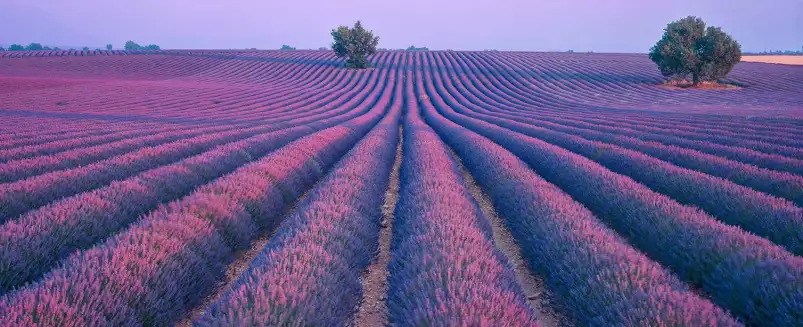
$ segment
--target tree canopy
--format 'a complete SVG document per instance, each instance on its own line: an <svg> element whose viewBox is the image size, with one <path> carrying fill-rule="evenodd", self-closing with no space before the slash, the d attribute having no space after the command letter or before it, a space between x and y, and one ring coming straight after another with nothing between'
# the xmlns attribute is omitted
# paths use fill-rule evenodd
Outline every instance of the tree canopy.
<svg viewBox="0 0 803 327"><path fill-rule="evenodd" d="M146 46L142 46L133 41L130 41L130 40L125 43L124 48L126 50L160 50L160 48L158 45L152 44ZM110 45L107 45L108 49Z"/></svg>
<svg viewBox="0 0 803 327"><path fill-rule="evenodd" d="M107 44L106 47L107 50L112 50L113 48L112 44Z"/></svg>
<svg viewBox="0 0 803 327"><path fill-rule="evenodd" d="M296 48L294 47L292 47L288 45L282 45L280 49L281 50L296 50Z"/></svg>
<svg viewBox="0 0 803 327"><path fill-rule="evenodd" d="M405 50L410 51L429 51L428 47L417 47L413 45L411 45Z"/></svg>
<svg viewBox="0 0 803 327"><path fill-rule="evenodd" d="M25 50L30 50L34 51L39 50L43 50L43 46L39 43L30 43L29 45L25 47Z"/></svg>
<svg viewBox="0 0 803 327"><path fill-rule="evenodd" d="M658 65L661 72L664 76L676 79L686 79L691 75L693 84L697 85L702 81L716 81L726 76L741 58L741 46L719 27L707 27L701 18L690 16L668 24L661 39L650 49L649 58Z"/></svg>
<svg viewBox="0 0 803 327"><path fill-rule="evenodd" d="M346 58L346 67L356 69L370 68L370 63L367 59L367 57L376 53L376 48L379 41L379 37L373 35L373 32L364 29L360 21L357 21L352 29L347 26L340 26L336 29L332 30L331 34L334 40L332 48L337 56L342 58Z"/></svg>

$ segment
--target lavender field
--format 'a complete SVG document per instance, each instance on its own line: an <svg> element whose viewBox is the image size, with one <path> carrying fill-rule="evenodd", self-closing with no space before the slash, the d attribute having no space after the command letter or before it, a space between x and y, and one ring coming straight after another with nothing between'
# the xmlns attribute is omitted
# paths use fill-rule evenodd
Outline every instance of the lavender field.
<svg viewBox="0 0 803 327"><path fill-rule="evenodd" d="M803 66L740 62L728 78L739 89L667 89L654 62L639 54L423 51L382 51L369 58L375 69L350 71L329 51L251 51L227 50L98 51L25 51L0 53L0 326L610 326L803 326Z"/></svg>

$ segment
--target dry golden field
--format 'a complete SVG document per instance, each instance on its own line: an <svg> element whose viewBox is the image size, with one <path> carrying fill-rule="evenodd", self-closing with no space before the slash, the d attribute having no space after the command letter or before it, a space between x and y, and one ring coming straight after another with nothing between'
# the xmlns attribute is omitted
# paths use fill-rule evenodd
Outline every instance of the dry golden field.
<svg viewBox="0 0 803 327"><path fill-rule="evenodd" d="M799 65L803 65L803 56L797 55L769 55L767 56L743 56L741 60L745 62L754 62L771 63L778 64Z"/></svg>

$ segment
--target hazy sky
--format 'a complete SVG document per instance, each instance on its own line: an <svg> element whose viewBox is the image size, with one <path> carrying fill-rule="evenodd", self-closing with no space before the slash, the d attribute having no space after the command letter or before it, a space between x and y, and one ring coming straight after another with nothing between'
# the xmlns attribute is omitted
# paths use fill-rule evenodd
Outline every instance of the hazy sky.
<svg viewBox="0 0 803 327"><path fill-rule="evenodd" d="M803 48L803 0L557 0L549 1L527 0L499 0L491 1L449 0L434 1L416 0L288 0L284 1L266 0L0 0L0 44L40 42L46 45L101 47L110 42L119 48L129 38L143 44L154 43L166 48L247 48L274 49L286 44L301 48L317 48L331 43L330 30L338 25L352 24L358 19L380 36L380 47L399 48L411 45L427 46L433 49L475 50L484 49L554 51L645 52L657 41L668 22L689 15L701 16L710 25L720 26L741 43L744 51L789 50Z"/></svg>

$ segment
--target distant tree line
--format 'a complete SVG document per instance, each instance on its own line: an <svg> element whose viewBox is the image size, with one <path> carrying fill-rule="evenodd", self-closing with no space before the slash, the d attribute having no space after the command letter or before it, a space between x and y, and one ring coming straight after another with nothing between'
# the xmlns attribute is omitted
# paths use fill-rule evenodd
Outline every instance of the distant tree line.
<svg viewBox="0 0 803 327"><path fill-rule="evenodd" d="M39 43L31 43L27 46L25 46L18 44L13 44L9 46L8 51L12 51L43 50L60 50L60 48L56 47L52 48L47 46L44 46ZM0 51L4 51L6 50L1 47L0 46Z"/></svg>
<svg viewBox="0 0 803 327"><path fill-rule="evenodd" d="M749 55L803 55L803 48L802 46L801 50L783 50L785 51L778 50L772 51L750 52L745 52L742 54Z"/></svg>
<svg viewBox="0 0 803 327"><path fill-rule="evenodd" d="M284 46L283 44L279 50L284 50L288 51L297 50L295 47L291 47L291 46L285 44Z"/></svg>
<svg viewBox="0 0 803 327"><path fill-rule="evenodd" d="M429 51L429 48L425 47L415 47L413 44L406 49L408 51Z"/></svg>
<svg viewBox="0 0 803 327"><path fill-rule="evenodd" d="M125 43L124 48L126 50L162 50L159 46L154 44L150 44L146 46L139 45L139 44L133 41L130 40ZM109 46L108 44L107 47Z"/></svg>
<svg viewBox="0 0 803 327"><path fill-rule="evenodd" d="M54 47L44 46L41 44L35 42L25 46L18 44L14 44L10 45L7 49L0 47L0 51L27 51L50 50L62 50L58 47ZM160 50L160 46L156 45L141 46L129 40L126 44L126 50ZM113 44L108 44L105 46L106 50L113 50ZM85 46L81 48L84 51L92 51L89 47ZM100 48L96 48L95 51L100 51ZM68 50L75 50L73 47Z"/></svg>

